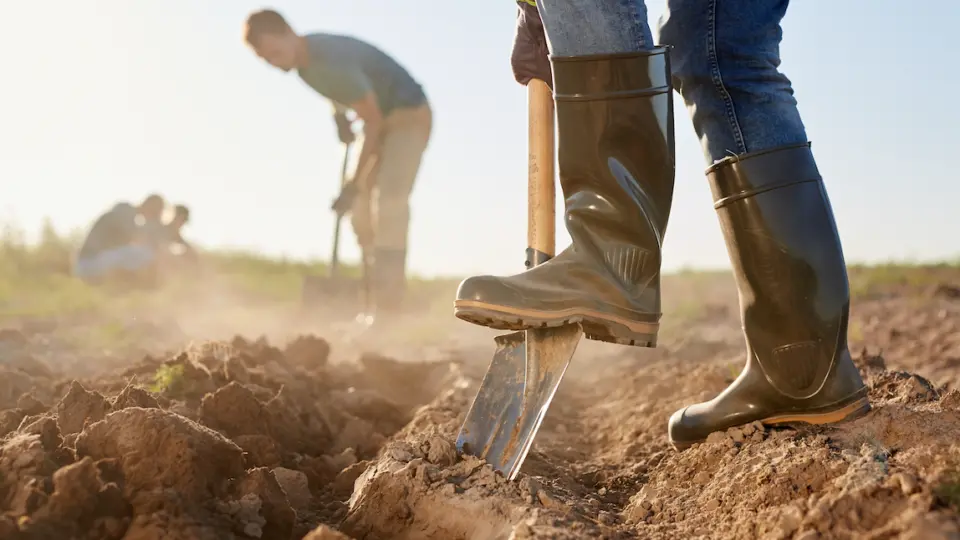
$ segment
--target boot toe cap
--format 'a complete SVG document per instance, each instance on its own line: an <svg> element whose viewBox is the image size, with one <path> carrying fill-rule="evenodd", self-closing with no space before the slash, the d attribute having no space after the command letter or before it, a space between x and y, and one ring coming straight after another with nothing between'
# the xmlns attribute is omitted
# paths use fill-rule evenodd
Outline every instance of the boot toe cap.
<svg viewBox="0 0 960 540"><path fill-rule="evenodd" d="M458 303L462 302L473 303L473 302L495 304L501 304L505 301L509 302L514 295L514 291L504 283L502 278L487 275L483 276L476 276L468 278L461 282L458 288L456 299Z"/></svg>
<svg viewBox="0 0 960 540"><path fill-rule="evenodd" d="M668 432L671 443L680 450L693 444L705 441L710 433L717 431L722 431L727 428L721 418L717 418L717 411L713 411L709 403L700 403L687 406L673 413L668 422Z"/></svg>
<svg viewBox="0 0 960 540"><path fill-rule="evenodd" d="M688 406L674 412L668 420L668 430L669 440L676 445L689 445L703 438L696 433L696 425L691 422L687 415Z"/></svg>

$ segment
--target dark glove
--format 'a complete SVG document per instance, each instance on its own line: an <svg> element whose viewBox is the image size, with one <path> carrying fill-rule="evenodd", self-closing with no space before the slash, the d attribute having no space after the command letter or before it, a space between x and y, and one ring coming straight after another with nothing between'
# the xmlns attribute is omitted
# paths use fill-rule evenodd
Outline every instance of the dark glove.
<svg viewBox="0 0 960 540"><path fill-rule="evenodd" d="M525 86L534 78L544 81L552 88L552 74L544 28L537 8L522 0L519 0L516 30L511 57L511 65L516 81Z"/></svg>
<svg viewBox="0 0 960 540"><path fill-rule="evenodd" d="M340 141L345 144L349 144L355 141L355 135L352 130L352 124L344 112L336 112L334 115L334 119L337 127L338 135Z"/></svg>
<svg viewBox="0 0 960 540"><path fill-rule="evenodd" d="M358 191L355 182L349 181L343 186L339 195L333 202L330 208L339 215L344 215L350 211L352 207Z"/></svg>

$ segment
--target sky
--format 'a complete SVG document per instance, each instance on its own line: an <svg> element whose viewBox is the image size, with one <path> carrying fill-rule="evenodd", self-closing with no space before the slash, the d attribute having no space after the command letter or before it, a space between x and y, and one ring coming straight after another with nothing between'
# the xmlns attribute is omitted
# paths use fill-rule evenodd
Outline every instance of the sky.
<svg viewBox="0 0 960 540"><path fill-rule="evenodd" d="M237 248L296 258L328 258L335 219L328 208L338 189L342 152L326 102L291 73L275 70L257 58L242 42L242 24L249 11L265 7L277 8L299 32L322 31L352 35L377 45L404 65L425 88L434 110L434 130L413 195L408 264L413 272L429 276L522 271L526 232L526 89L513 80L509 64L516 10L508 0L474 2L279 0L271 4L241 0L96 1L34 0L5 5L7 22L0 37L0 219L17 223L33 234L47 217L62 232L86 227L116 200L138 201L152 191L193 209L185 236L203 246ZM960 108L955 97L960 81L954 33L960 20L960 2L883 0L793 1L783 23L782 70L790 77L832 202L848 262L955 259L960 255L960 191L954 154L960 147ZM703 173L706 164L681 99L676 99L677 164L675 200L664 242L664 269L728 267L727 255ZM350 227L342 229L342 258L356 260L359 253ZM562 223L558 186L558 251L570 242ZM647 3L653 27L664 9L663 0Z"/></svg>

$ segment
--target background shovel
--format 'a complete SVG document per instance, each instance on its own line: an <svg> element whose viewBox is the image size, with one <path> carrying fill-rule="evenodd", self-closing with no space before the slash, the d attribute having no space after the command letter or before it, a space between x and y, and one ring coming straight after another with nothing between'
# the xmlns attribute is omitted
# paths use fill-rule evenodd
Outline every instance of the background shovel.
<svg viewBox="0 0 960 540"><path fill-rule="evenodd" d="M495 354L458 436L456 444L458 452L473 455L484 459L511 480L516 478L582 335L582 329L578 323L557 328L522 331L496 337ZM554 128L554 114L552 94L545 82L533 78L528 85L529 112L528 231L527 268L541 264L553 256L555 247Z"/></svg>
<svg viewBox="0 0 960 540"><path fill-rule="evenodd" d="M365 249L362 257L363 267L363 274L360 280L342 275L343 271L339 259L339 251L341 224L343 219L343 213L334 211L336 217L334 232L332 252L329 265L329 271L327 276L313 276L309 275L304 277L301 298L303 308L308 309L320 307L336 308L350 314L351 318L361 305L366 307L368 292L368 264L367 255ZM347 172L350 159L351 143L345 144L343 162L341 173L341 193L347 183Z"/></svg>

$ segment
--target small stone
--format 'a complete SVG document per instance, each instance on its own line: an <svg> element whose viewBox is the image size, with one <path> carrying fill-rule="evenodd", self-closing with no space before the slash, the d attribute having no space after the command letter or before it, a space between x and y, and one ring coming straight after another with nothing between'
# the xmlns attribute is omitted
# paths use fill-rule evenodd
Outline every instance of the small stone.
<svg viewBox="0 0 960 540"><path fill-rule="evenodd" d="M712 443L721 443L728 439L726 433L722 432L711 432L707 437L705 442L709 444Z"/></svg>
<svg viewBox="0 0 960 540"><path fill-rule="evenodd" d="M694 476L693 481L697 484L703 485L708 484L711 478L711 475L705 471L702 471Z"/></svg>
<svg viewBox="0 0 960 540"><path fill-rule="evenodd" d="M309 533L303 540L350 540L350 537L333 529L326 525L321 525Z"/></svg>
<svg viewBox="0 0 960 540"><path fill-rule="evenodd" d="M657 489L650 484L645 484L641 489L639 493L641 498L648 500L654 500L658 498L658 493Z"/></svg>
<svg viewBox="0 0 960 540"><path fill-rule="evenodd" d="M256 538L261 538L263 533L262 528L258 523L251 522L245 525L243 531L245 535Z"/></svg>
<svg viewBox="0 0 960 540"><path fill-rule="evenodd" d="M909 495L918 491L919 485L917 478L911 474L902 472L894 475L893 477L897 483L898 482L902 492L905 495Z"/></svg>
<svg viewBox="0 0 960 540"><path fill-rule="evenodd" d="M601 511L598 515L598 519L602 524L609 525L614 525L618 521L616 516L610 513L611 512Z"/></svg>
<svg viewBox="0 0 960 540"><path fill-rule="evenodd" d="M537 480L529 476L524 478L520 482L520 488L522 492L532 496L536 496L537 492L541 489L541 484Z"/></svg>
<svg viewBox="0 0 960 540"><path fill-rule="evenodd" d="M528 539L533 537L533 531L531 527L525 522L521 522L514 527L508 540L519 540Z"/></svg>
<svg viewBox="0 0 960 540"><path fill-rule="evenodd" d="M742 443L744 440L744 433L740 430L735 428L730 430L730 435L733 441L737 443Z"/></svg>
<svg viewBox="0 0 960 540"><path fill-rule="evenodd" d="M905 396L908 399L930 399L936 396L933 390L925 380L921 381L917 376L914 375L905 381L903 385Z"/></svg>
<svg viewBox="0 0 960 540"><path fill-rule="evenodd" d="M793 506L789 506L781 513L779 527L781 534L785 536L789 536L800 527L803 519L803 515L799 508Z"/></svg>
<svg viewBox="0 0 960 540"><path fill-rule="evenodd" d="M398 445L388 446L384 453L387 456L397 461L404 462L408 462L414 459L414 454L409 445L397 444Z"/></svg>
<svg viewBox="0 0 960 540"><path fill-rule="evenodd" d="M427 447L423 449L427 462L441 466L448 466L453 464L456 460L456 449L454 444L450 441L444 438L433 436L423 445Z"/></svg>
<svg viewBox="0 0 960 540"><path fill-rule="evenodd" d="M953 389L948 392L944 393L940 400L940 405L943 410L960 410L960 390L957 389Z"/></svg>
<svg viewBox="0 0 960 540"><path fill-rule="evenodd" d="M720 501L715 499L712 499L706 503L705 508L708 511L713 511L717 510L720 506Z"/></svg>
<svg viewBox="0 0 960 540"><path fill-rule="evenodd" d="M603 487L602 487L598 490L598 494L601 496L605 496L607 492L607 489Z"/></svg>
<svg viewBox="0 0 960 540"><path fill-rule="evenodd" d="M807 520L813 523L818 523L827 520L828 513L826 508L822 504L818 504L811 508L807 515Z"/></svg>
<svg viewBox="0 0 960 540"><path fill-rule="evenodd" d="M312 500L312 496L308 486L308 478L303 472L280 467L272 469L273 474L280 486L287 496L289 504L296 509L301 508L306 508Z"/></svg>
<svg viewBox="0 0 960 540"><path fill-rule="evenodd" d="M634 506L627 508L624 512L624 517L628 522L639 523L645 521L652 515L652 511L648 508Z"/></svg>
<svg viewBox="0 0 960 540"><path fill-rule="evenodd" d="M545 508L558 510L566 508L565 504L555 496L542 489L537 492L537 497L539 501Z"/></svg>

